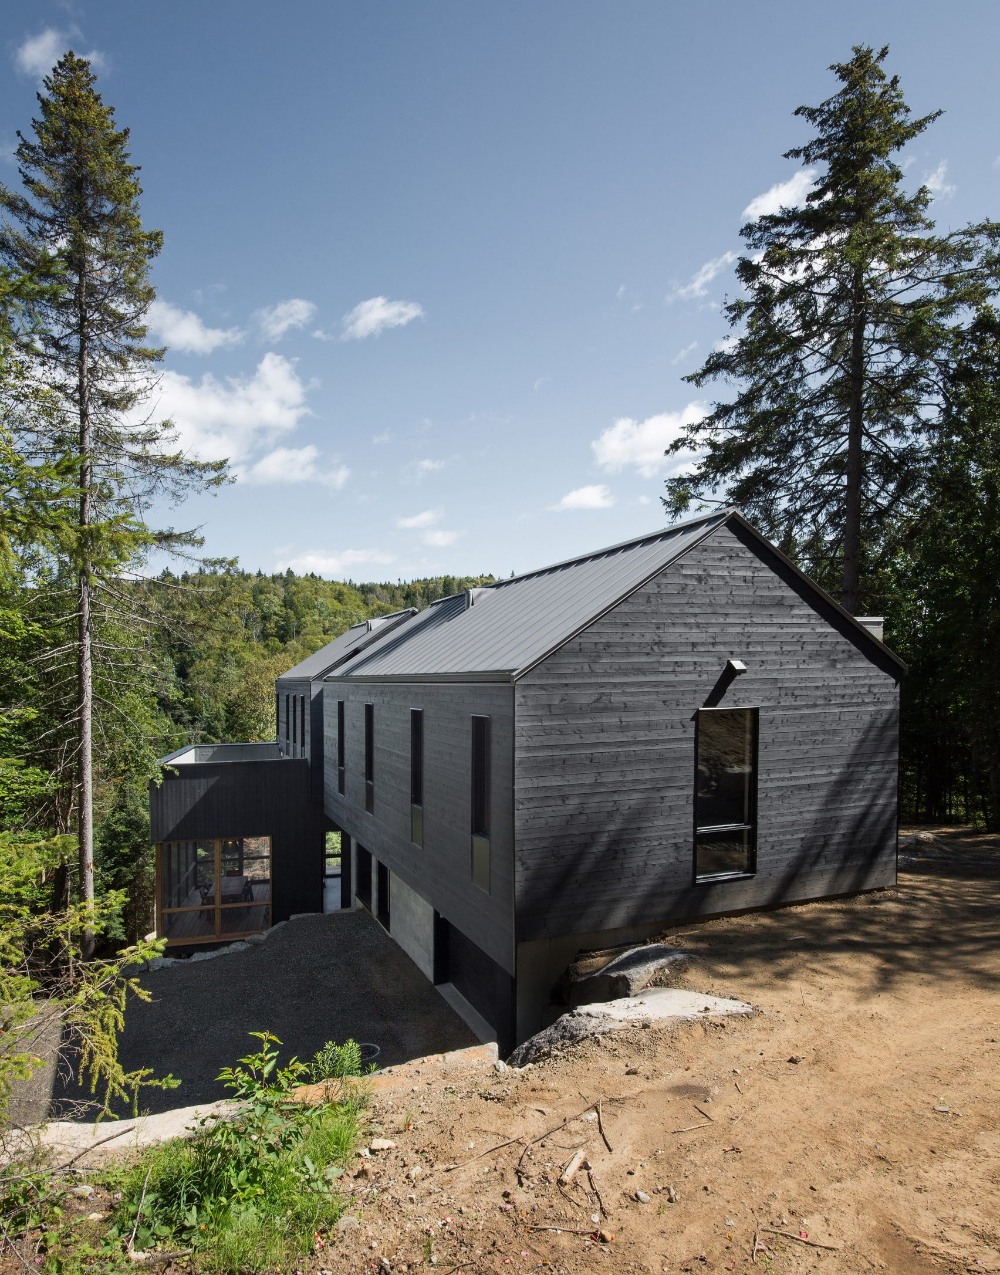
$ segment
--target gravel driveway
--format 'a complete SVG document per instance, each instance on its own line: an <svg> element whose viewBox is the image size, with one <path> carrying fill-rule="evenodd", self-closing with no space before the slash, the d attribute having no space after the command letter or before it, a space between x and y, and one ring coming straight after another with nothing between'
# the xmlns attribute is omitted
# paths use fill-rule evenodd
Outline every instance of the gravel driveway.
<svg viewBox="0 0 1000 1275"><path fill-rule="evenodd" d="M365 910L305 917L280 927L262 944L210 960L179 964L143 974L141 980L154 999L148 1004L131 1001L119 1052L126 1070L149 1066L159 1077L169 1073L182 1081L177 1090L145 1090L139 1105L151 1112L213 1100L226 1094L215 1078L221 1069L257 1046L247 1032L267 1029L283 1042L282 1061L294 1055L307 1060L328 1040L370 1042L379 1046L377 1063L382 1066L479 1043L476 1037L405 954Z"/></svg>

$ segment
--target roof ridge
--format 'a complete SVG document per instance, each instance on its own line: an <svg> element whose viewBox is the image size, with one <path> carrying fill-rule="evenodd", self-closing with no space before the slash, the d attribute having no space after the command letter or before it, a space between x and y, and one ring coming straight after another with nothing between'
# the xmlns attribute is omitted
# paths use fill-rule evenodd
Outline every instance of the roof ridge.
<svg viewBox="0 0 1000 1275"><path fill-rule="evenodd" d="M715 519L721 520L737 512L733 506L726 506L725 508L680 521L659 530L635 537L526 572L506 578L484 588L501 588L507 585L565 567L596 559L606 555L631 546L660 539L703 522Z"/></svg>

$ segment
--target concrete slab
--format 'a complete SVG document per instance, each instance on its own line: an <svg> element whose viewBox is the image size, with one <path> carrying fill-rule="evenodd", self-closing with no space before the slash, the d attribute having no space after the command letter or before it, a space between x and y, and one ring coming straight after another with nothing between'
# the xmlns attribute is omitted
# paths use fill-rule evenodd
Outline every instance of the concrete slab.
<svg viewBox="0 0 1000 1275"><path fill-rule="evenodd" d="M129 1120L92 1122L55 1121L36 1131L41 1147L52 1154L54 1162L61 1165L73 1159L75 1169L91 1168L111 1158L171 1139L191 1137L207 1122L212 1123L230 1116L239 1108L235 1102L218 1102L201 1106L187 1106Z"/></svg>

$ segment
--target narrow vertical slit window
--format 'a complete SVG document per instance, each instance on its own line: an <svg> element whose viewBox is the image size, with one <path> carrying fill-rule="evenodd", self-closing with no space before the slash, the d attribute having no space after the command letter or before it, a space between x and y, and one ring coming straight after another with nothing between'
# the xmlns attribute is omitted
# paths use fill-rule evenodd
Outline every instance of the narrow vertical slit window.
<svg viewBox="0 0 1000 1275"><path fill-rule="evenodd" d="M411 810L411 841L418 846L423 846L423 710L410 709L410 750Z"/></svg>
<svg viewBox="0 0 1000 1275"><path fill-rule="evenodd" d="M695 878L700 881L753 874L756 870L757 832L757 771L758 708L706 709L698 711L696 727L695 831Z"/></svg>
<svg viewBox="0 0 1000 1275"><path fill-rule="evenodd" d="M290 697L287 693L284 698L285 700L285 714L284 727L285 725L284 736L287 744L290 740Z"/></svg>
<svg viewBox="0 0 1000 1275"><path fill-rule="evenodd" d="M491 719L486 716L472 716L471 759L471 808L472 882L486 891L490 891L491 747Z"/></svg>
<svg viewBox="0 0 1000 1275"><path fill-rule="evenodd" d="M306 697L303 695L300 699L300 744L304 753L306 741Z"/></svg>
<svg viewBox="0 0 1000 1275"><path fill-rule="evenodd" d="M275 739L280 742L280 694L276 693L275 696Z"/></svg>
<svg viewBox="0 0 1000 1275"><path fill-rule="evenodd" d="M368 813L374 813L374 704L365 704L364 709L365 781L365 808Z"/></svg>
<svg viewBox="0 0 1000 1275"><path fill-rule="evenodd" d="M345 704L343 700L337 702L337 759L338 781L338 794L345 794Z"/></svg>

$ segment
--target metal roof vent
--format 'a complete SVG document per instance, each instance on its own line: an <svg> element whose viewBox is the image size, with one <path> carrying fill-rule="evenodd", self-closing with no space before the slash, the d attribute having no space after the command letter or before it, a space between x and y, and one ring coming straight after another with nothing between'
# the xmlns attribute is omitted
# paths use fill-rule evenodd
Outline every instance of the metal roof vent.
<svg viewBox="0 0 1000 1275"><path fill-rule="evenodd" d="M465 591L465 598L466 602L465 609L467 610L475 605L480 596L491 591L488 587L479 587L477 588L470 588Z"/></svg>
<svg viewBox="0 0 1000 1275"><path fill-rule="evenodd" d="M855 616L856 621L865 627L880 641L884 641L884 617L878 616Z"/></svg>

